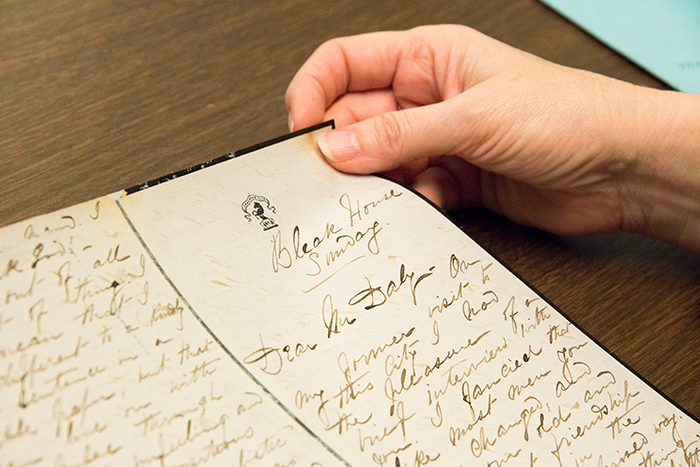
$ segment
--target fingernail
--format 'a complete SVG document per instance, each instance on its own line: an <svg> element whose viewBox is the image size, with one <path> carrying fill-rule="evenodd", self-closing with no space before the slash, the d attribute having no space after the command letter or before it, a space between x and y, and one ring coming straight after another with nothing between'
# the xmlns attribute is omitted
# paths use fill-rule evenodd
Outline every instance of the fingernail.
<svg viewBox="0 0 700 467"><path fill-rule="evenodd" d="M332 162L345 162L359 155L359 144L353 132L346 130L335 130L324 135L319 138L318 143L320 150L327 159Z"/></svg>
<svg viewBox="0 0 700 467"><path fill-rule="evenodd" d="M291 113L289 113L288 116L288 127L290 132L293 132L294 130L294 124L293 119Z"/></svg>

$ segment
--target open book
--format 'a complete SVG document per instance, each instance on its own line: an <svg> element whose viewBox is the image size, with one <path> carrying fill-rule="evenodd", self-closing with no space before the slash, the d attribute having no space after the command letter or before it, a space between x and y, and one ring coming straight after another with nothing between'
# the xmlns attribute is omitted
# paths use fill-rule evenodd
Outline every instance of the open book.
<svg viewBox="0 0 700 467"><path fill-rule="evenodd" d="M253 149L126 191L0 229L0 466L239 466L522 466L698 465L700 461L700 425L616 360L456 227L444 214L410 191L383 178L336 173L316 152L315 139L330 126L322 125Z"/></svg>

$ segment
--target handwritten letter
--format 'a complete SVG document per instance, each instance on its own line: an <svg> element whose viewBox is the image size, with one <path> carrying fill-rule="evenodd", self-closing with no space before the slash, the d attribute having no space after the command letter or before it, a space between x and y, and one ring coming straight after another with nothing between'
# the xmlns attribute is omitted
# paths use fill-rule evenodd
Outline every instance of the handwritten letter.
<svg viewBox="0 0 700 467"><path fill-rule="evenodd" d="M99 465L160 466L236 465L242 467L281 465L334 465L338 463L268 396L261 387L249 379L198 322L156 268L131 231L111 198L105 198L5 228L0 235L0 426L0 466L35 466L74 467Z"/></svg>
<svg viewBox="0 0 700 467"><path fill-rule="evenodd" d="M522 283L432 207L406 189L380 178L347 176L331 170L314 151L311 139L307 135L134 195L120 202L171 281L225 346L270 391L344 460L353 465L417 466L422 465L557 465L696 465L700 460L700 427L595 344L547 302Z"/></svg>

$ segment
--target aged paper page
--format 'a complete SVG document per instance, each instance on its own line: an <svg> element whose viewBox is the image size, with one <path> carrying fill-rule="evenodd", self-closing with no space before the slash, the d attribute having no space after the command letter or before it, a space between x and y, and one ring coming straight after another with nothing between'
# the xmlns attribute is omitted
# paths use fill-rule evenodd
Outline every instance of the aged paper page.
<svg viewBox="0 0 700 467"><path fill-rule="evenodd" d="M699 425L628 371L422 199L399 186L379 178L350 176L333 171L315 153L313 135L304 135L120 199L120 204L180 296L233 356L348 463L359 466L476 465L608 466L613 465L697 465L700 460Z"/></svg>
<svg viewBox="0 0 700 467"><path fill-rule="evenodd" d="M0 229L0 467L39 466L66 467L97 466L203 466L342 465L275 403L260 386L252 382L194 318L142 248L112 198L108 197Z"/></svg>

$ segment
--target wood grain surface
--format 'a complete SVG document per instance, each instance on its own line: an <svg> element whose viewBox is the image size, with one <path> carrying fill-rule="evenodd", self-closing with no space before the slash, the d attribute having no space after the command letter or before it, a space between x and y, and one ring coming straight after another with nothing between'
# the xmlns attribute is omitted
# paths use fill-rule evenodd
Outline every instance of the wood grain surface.
<svg viewBox="0 0 700 467"><path fill-rule="evenodd" d="M586 69L646 86L664 85L542 4L532 0L414 1L358 2L353 1L217 2L114 2L105 0L88 2L0 1L0 226L120 190L287 132L287 115L283 100L287 84L306 58L325 40L336 36L438 23L463 23L512 45L561 64ZM479 209L455 212L456 221L471 235L623 361L694 416L700 417L700 274L700 255L627 233L567 239L517 225Z"/></svg>

